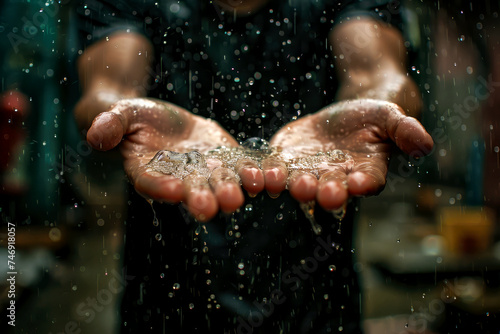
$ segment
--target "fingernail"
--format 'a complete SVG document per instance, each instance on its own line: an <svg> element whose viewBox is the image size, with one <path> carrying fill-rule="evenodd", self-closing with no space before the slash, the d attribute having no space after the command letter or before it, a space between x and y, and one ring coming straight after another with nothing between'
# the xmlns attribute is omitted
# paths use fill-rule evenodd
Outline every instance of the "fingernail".
<svg viewBox="0 0 500 334"><path fill-rule="evenodd" d="M251 172L253 180L254 179L257 177L259 170L256 168L250 168L249 171Z"/></svg>
<svg viewBox="0 0 500 334"><path fill-rule="evenodd" d="M280 172L278 168L273 168L265 171L265 177L267 178L274 177L274 179L278 179L279 173Z"/></svg>

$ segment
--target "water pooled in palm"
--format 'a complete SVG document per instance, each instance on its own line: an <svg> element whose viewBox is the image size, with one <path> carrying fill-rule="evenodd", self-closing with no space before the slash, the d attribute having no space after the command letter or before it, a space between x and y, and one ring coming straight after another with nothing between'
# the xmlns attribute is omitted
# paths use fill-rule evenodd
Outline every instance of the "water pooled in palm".
<svg viewBox="0 0 500 334"><path fill-rule="evenodd" d="M206 177L210 178L210 170L207 164L208 159L218 160L222 162L222 167L230 168L236 172L235 168L238 161L242 159L251 159L260 167L263 160L267 158L272 157L285 161L290 172L295 170L309 172L317 176L341 163L349 163L353 159L347 152L336 149L324 152L318 152L311 154L298 151L284 154L278 149L270 146L269 142L263 139L254 137L242 142L240 146L236 147L219 147L204 154L197 151L193 151L186 153L180 153L167 150L160 150L147 165L151 171L155 171L181 179L194 172ZM287 156L292 156L295 158L287 158Z"/></svg>

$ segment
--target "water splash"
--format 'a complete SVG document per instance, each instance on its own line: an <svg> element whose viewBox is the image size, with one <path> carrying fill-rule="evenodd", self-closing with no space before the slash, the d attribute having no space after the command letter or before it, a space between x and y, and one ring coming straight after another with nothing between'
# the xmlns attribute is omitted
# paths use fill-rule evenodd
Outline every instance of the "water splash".
<svg viewBox="0 0 500 334"><path fill-rule="evenodd" d="M172 175L177 178L182 179L195 171L203 175L209 174L209 170L204 156L199 151L193 151L186 153L181 153L165 150L159 150L147 165L150 170L162 173L168 175Z"/></svg>
<svg viewBox="0 0 500 334"><path fill-rule="evenodd" d="M253 137L246 140L237 147L228 147L222 146L214 149L204 154L197 151L193 151L186 153L181 153L165 150L158 151L154 157L147 165L150 170L177 177L177 178L182 179L195 171L209 179L210 171L207 165L207 160L211 159L220 161L223 167L230 168L237 174L236 167L238 161L242 159L252 159L261 169L263 160L272 157L284 161L287 165L290 172L296 170L309 172L319 177L323 172L328 171L340 164L353 165L354 161L351 155L347 152L341 150L335 149L331 151L319 152L309 152L303 148L299 148L282 152L277 148L271 147L269 142L260 138Z"/></svg>
<svg viewBox="0 0 500 334"><path fill-rule="evenodd" d="M290 171L295 171L293 170L310 172L318 177L324 172L328 171L332 169L341 163L350 165L354 164L354 160L350 154L341 150L335 149L335 150L323 152L319 152L313 155L308 155L288 160L288 167ZM304 155L304 153L297 152L296 155Z"/></svg>

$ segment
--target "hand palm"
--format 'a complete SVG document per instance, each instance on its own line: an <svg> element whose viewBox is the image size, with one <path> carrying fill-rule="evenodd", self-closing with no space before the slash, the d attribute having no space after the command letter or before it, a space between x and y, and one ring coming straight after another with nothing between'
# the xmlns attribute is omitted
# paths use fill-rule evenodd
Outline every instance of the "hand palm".
<svg viewBox="0 0 500 334"><path fill-rule="evenodd" d="M119 145L124 159L125 170L137 191L147 198L167 202L185 202L192 214L199 220L209 220L219 209L230 212L236 210L244 201L236 173L228 168L218 168L207 175L193 174L181 179L153 171L147 164L159 149L184 153L194 150L204 153L220 146L237 146L238 144L230 135L215 122L194 115L183 109L159 100L147 99L121 100L108 111L97 116L87 134L87 139L93 147L102 150L107 150ZM244 186L251 188L257 186L257 192L263 188L262 174L254 173L256 165L249 163L238 170ZM222 165L216 161L209 161L209 168Z"/></svg>
<svg viewBox="0 0 500 334"><path fill-rule="evenodd" d="M374 194L382 190L385 184L389 156L394 143L406 153L420 156L431 151L433 141L421 125L413 118L405 116L397 105L383 101L369 100L355 100L335 104L317 113L291 123L277 133L271 140L271 145L279 147L285 160L289 161L315 155L319 152L327 152L340 149L352 157L344 162L319 164L314 176L307 170L296 172L297 177L292 177L289 186L293 196L302 201L317 199L323 207L330 209L336 208L343 204L350 195L360 196ZM316 175L320 180L315 183Z"/></svg>

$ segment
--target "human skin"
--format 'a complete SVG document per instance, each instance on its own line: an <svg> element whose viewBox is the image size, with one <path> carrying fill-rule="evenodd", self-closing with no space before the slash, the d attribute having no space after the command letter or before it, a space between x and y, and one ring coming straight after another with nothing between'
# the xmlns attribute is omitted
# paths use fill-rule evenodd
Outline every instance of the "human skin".
<svg viewBox="0 0 500 334"><path fill-rule="evenodd" d="M266 189L271 195L276 195L288 188L292 196L303 203L314 200L326 210L339 208L352 196L362 196L376 194L384 188L389 156L395 145L410 155L415 152L419 155L430 152L433 144L430 136L416 119L408 115L417 116L421 104L415 84L406 76L405 51L402 38L397 30L370 19L355 19L339 25L330 34L340 85L337 98L340 102L286 125L271 138L271 145L280 148L282 154L264 160L260 169L257 163L249 159L239 162L235 171L222 167L216 168L221 162L211 161L213 171L209 179L194 174L181 180L169 175L148 171L145 165L158 150L166 149L178 152L185 152L196 149L204 153L220 146L237 147L238 143L229 133L214 121L199 117L180 107L164 101L145 98L147 92L137 86L137 82L142 82L152 61L153 47L144 36L132 33L117 33L109 37L109 41L100 41L89 47L79 59L78 65L83 93L75 109L76 118L81 128L88 129L87 140L95 149L106 150L119 146L124 158L125 170L136 190L146 198L173 203L184 202L192 215L200 221L207 221L219 211L233 212L244 203L243 189L254 194ZM333 149L345 150L353 157L353 161L323 168L318 175L299 170L288 171L287 160ZM343 44L356 47L356 51L347 57L341 57ZM360 32L371 35L368 44L358 45ZM242 181L240 186L235 172Z"/></svg>

